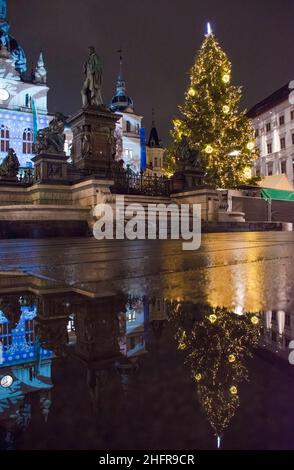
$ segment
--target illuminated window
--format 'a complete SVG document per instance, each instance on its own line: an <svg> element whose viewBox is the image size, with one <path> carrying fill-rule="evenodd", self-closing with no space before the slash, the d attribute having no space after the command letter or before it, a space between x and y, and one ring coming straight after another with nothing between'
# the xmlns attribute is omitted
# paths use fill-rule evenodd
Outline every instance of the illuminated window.
<svg viewBox="0 0 294 470"><path fill-rule="evenodd" d="M26 128L23 133L23 154L32 154L33 152L33 133L32 129L28 128Z"/></svg>
<svg viewBox="0 0 294 470"><path fill-rule="evenodd" d="M133 150L131 149L125 149L125 157L127 162L132 160L133 158Z"/></svg>
<svg viewBox="0 0 294 470"><path fill-rule="evenodd" d="M132 312L131 310L128 314L128 322L135 322L136 320L136 312L133 310Z"/></svg>
<svg viewBox="0 0 294 470"><path fill-rule="evenodd" d="M0 140L1 144L1 152L8 152L8 151L10 147L10 132L8 127L4 125L2 125L0 130L1 134Z"/></svg>

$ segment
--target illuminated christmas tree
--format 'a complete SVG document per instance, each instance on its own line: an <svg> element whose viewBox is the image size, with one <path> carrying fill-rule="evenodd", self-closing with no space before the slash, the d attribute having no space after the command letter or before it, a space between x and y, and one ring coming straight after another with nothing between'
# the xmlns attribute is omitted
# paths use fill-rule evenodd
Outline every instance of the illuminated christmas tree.
<svg viewBox="0 0 294 470"><path fill-rule="evenodd" d="M207 305L193 306L194 315L199 319L195 319L186 309L185 304L170 308L170 317L175 327L179 351L184 351L186 358L185 362L189 365L193 379L197 385L197 391L199 402L205 413L219 443L237 410L239 406L239 385L243 382L248 380L247 360L252 354L252 350L258 345L260 334L260 321L258 315L249 313L239 316L223 308L213 308Z"/></svg>
<svg viewBox="0 0 294 470"><path fill-rule="evenodd" d="M226 188L254 182L251 176L251 169L257 156L257 151L255 147L253 129L250 121L247 117L245 111L239 112L239 104L241 97L241 88L231 84L231 64L226 54L221 48L209 27L204 41L190 73L190 83L185 96L185 103L179 107L180 117L174 120L172 133L173 141L170 152L172 158L173 148L186 136L190 146L201 154L202 166L206 171L205 182L213 187Z"/></svg>

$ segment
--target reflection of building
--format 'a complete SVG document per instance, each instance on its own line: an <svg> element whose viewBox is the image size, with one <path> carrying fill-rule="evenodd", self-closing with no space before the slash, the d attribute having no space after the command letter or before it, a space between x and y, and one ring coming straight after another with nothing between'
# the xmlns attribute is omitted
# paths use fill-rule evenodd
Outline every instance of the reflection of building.
<svg viewBox="0 0 294 470"><path fill-rule="evenodd" d="M264 347L270 351L278 354L282 359L288 360L290 352L289 347L290 342L294 337L294 317L290 312L286 312L282 310L269 310L263 313L264 332L263 339L265 344Z"/></svg>
<svg viewBox="0 0 294 470"><path fill-rule="evenodd" d="M155 123L154 115L153 114L152 126L147 146L146 147L147 168L147 172L154 176L158 176L159 177L164 175L163 165L164 153L165 151L161 144L158 133Z"/></svg>
<svg viewBox="0 0 294 470"><path fill-rule="evenodd" d="M145 326L147 311L146 304L141 298L129 301L126 307L126 312L121 313L119 318L120 326L120 350L122 354L129 358L137 357L142 354L146 353L145 342Z"/></svg>
<svg viewBox="0 0 294 470"><path fill-rule="evenodd" d="M260 151L260 156L256 162L255 167L255 173L260 177L283 174L287 175L290 181L294 181L293 167L294 157L294 104L290 104L289 99L290 91L288 82L287 84L253 107L249 112L249 117L253 119L253 125L255 129L255 134L257 146Z"/></svg>
<svg viewBox="0 0 294 470"><path fill-rule="evenodd" d="M47 422L51 404L50 391L52 387L51 372L52 353L42 347L35 331L35 320L37 313L36 306L29 301L27 297L7 296L1 299L0 324L0 427L2 447L12 449L16 433L27 428L29 424L37 402L32 403L30 398L31 394L39 393L38 407Z"/></svg>
<svg viewBox="0 0 294 470"><path fill-rule="evenodd" d="M1 0L0 5L0 25L1 45L0 56L0 162L7 153L10 147L14 148L22 166L29 166L33 155L32 149L35 125L42 128L48 125L47 106L47 94L49 89L46 84L46 79L47 73L41 53L34 73L28 78L27 73L26 57L22 49L14 38L9 35L10 26L6 19L6 10L7 12L6 0ZM36 112L33 118L33 108Z"/></svg>
<svg viewBox="0 0 294 470"><path fill-rule="evenodd" d="M122 56L120 59L120 70L116 85L116 91L110 105L110 110L121 115L121 117L117 124L116 130L117 148L117 160L124 159L125 165L129 165L132 170L136 172L140 172L141 168L142 154L143 156L145 143L143 138L144 132L142 128L142 116L138 115L134 112L134 105L132 99L127 95L126 88L126 83L123 77L122 68Z"/></svg>

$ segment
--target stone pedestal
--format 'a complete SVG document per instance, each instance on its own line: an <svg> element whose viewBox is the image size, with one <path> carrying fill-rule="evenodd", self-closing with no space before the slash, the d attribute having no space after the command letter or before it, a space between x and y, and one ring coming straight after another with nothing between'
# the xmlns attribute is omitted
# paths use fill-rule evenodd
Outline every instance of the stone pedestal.
<svg viewBox="0 0 294 470"><path fill-rule="evenodd" d="M219 198L219 194L217 190L206 188L202 188L197 190L185 191L181 193L173 194L172 197L173 201L179 204L201 204L201 220L207 222L218 221L219 206L220 206Z"/></svg>
<svg viewBox="0 0 294 470"><path fill-rule="evenodd" d="M3 184L8 183L17 183L17 177L1 176L0 177L0 184L3 183Z"/></svg>
<svg viewBox="0 0 294 470"><path fill-rule="evenodd" d="M59 154L47 153L44 152L37 155L32 160L35 164L35 181L39 183L52 183L56 184L60 183L63 184L67 182L67 161L68 157L63 153Z"/></svg>
<svg viewBox="0 0 294 470"><path fill-rule="evenodd" d="M203 180L205 173L201 168L186 168L176 172L172 178L171 183L172 188L172 192L176 192L189 191L197 189L203 187Z"/></svg>
<svg viewBox="0 0 294 470"><path fill-rule="evenodd" d="M114 134L116 123L119 119L119 116L110 112L104 107L93 107L80 110L78 113L68 119L68 122L72 128L73 136L72 158L74 167L81 170L87 170L100 177L109 177L112 165L115 158L116 148L116 144Z"/></svg>

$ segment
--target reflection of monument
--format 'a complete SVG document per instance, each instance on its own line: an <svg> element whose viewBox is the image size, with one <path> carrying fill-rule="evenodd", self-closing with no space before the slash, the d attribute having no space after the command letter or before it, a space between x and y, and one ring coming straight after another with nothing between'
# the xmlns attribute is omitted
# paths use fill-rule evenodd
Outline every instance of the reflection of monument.
<svg viewBox="0 0 294 470"><path fill-rule="evenodd" d="M258 344L260 336L260 320L258 315L249 313L239 316L223 308L213 308L207 305L196 305L190 310L188 319L185 310L185 303L177 306L170 304L170 311L171 321L174 322L179 350L184 351L187 363L191 368L193 380L197 383L197 389L199 401L217 438L217 442L219 447L225 431L229 425L239 406L239 385L248 379L248 372L246 366L246 359L252 355L252 351Z"/></svg>
<svg viewBox="0 0 294 470"><path fill-rule="evenodd" d="M165 301L161 298L152 299L149 303L149 321L151 325L153 333L155 338L159 340L162 336L168 320Z"/></svg>

